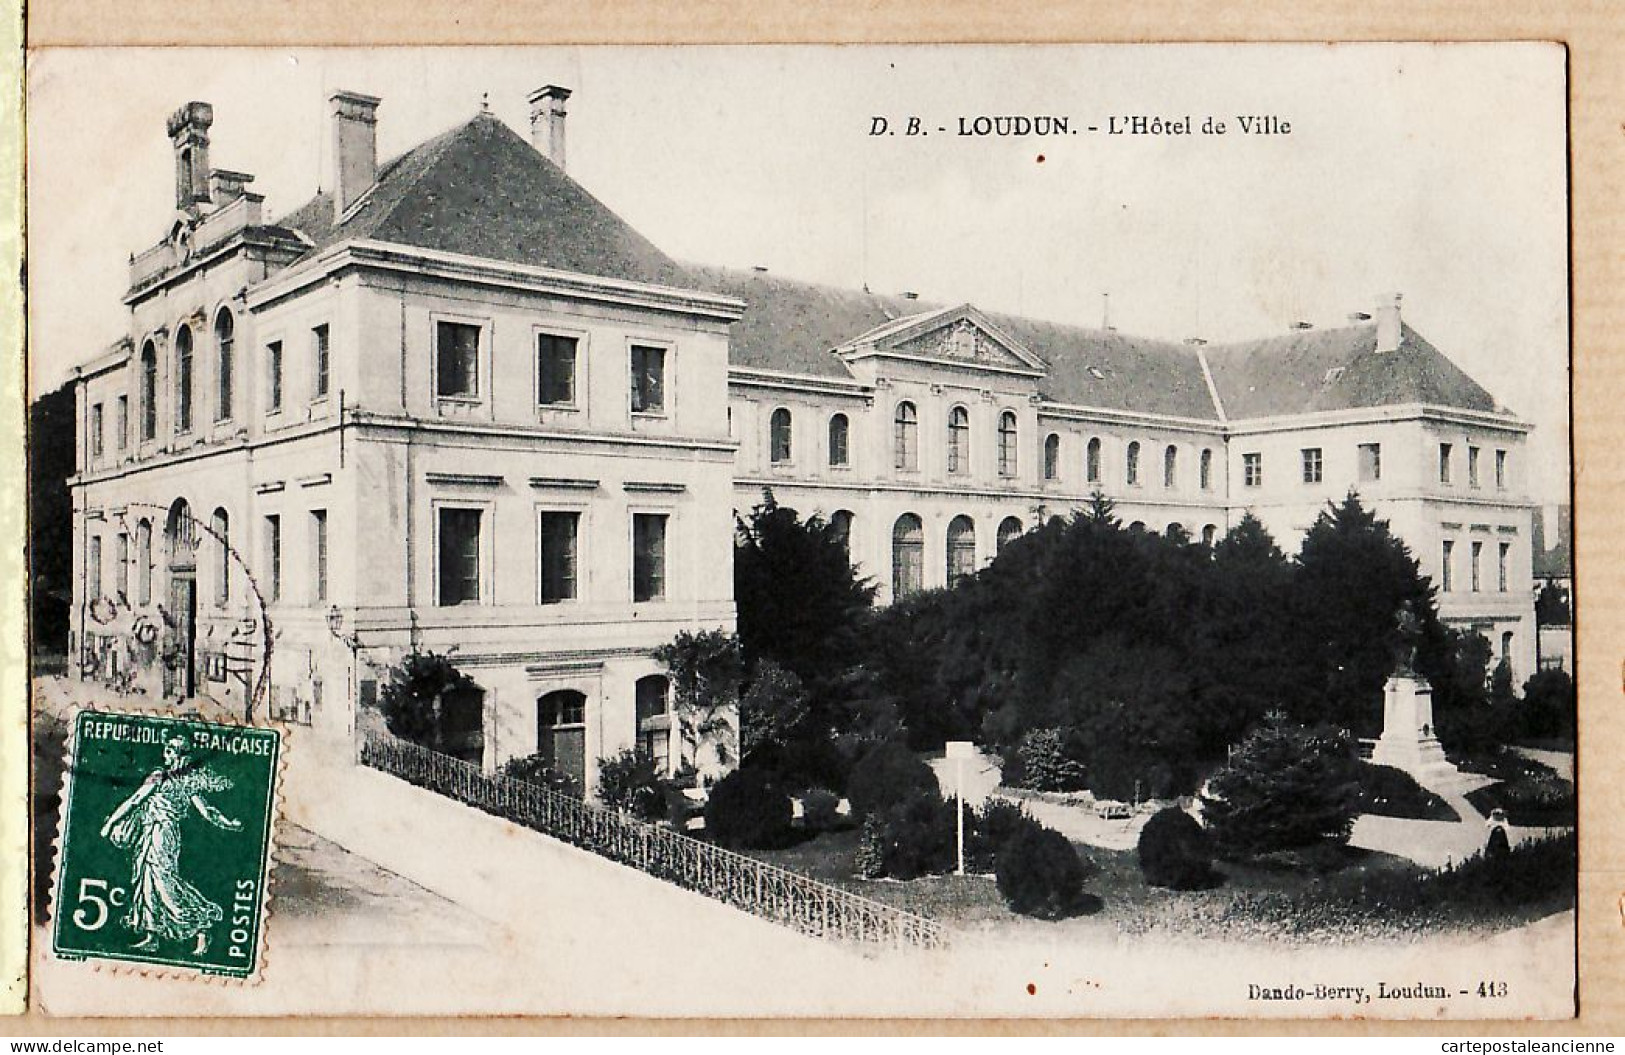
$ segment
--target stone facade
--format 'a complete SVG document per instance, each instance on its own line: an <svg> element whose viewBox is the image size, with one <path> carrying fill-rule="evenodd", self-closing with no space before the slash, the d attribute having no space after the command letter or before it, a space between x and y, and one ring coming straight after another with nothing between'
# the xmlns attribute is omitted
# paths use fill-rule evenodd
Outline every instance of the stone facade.
<svg viewBox="0 0 1625 1055"><path fill-rule="evenodd" d="M333 191L270 223L246 174L208 168L209 107L188 103L169 122L177 168L177 207L167 237L131 260L129 332L76 374L78 469L72 483L76 593L70 645L81 672L157 696L209 695L242 705L263 684L270 714L348 739L388 667L413 648L446 652L479 683L459 749L489 766L539 751L592 785L596 759L636 745L674 768L682 759L655 648L683 630L732 629L732 520L771 487L780 503L847 523L853 561L880 584L882 602L983 567L1011 535L1105 493L1125 523L1209 542L1252 510L1290 552L1324 504L1356 488L1407 542L1437 585L1443 618L1484 632L1521 678L1533 669L1534 631L1523 425L1380 306L1377 322L1233 349L1156 342L769 278L674 264L563 174L565 89L548 88L533 98L535 150L487 114L379 166L374 142L378 100L343 91L333 96Z"/></svg>

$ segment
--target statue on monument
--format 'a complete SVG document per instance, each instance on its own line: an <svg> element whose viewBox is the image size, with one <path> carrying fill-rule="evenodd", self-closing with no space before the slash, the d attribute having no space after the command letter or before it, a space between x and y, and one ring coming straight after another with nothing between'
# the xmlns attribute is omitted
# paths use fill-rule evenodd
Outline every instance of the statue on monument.
<svg viewBox="0 0 1625 1055"><path fill-rule="evenodd" d="M1394 675L1398 677L1419 677L1415 666L1417 649L1422 637L1421 624L1409 599L1400 604L1395 616L1395 645L1393 651L1395 663Z"/></svg>

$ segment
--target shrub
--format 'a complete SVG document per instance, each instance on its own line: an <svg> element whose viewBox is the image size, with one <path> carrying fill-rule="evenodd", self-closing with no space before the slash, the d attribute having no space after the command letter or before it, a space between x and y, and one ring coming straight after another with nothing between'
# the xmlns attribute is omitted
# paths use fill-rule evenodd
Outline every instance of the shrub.
<svg viewBox="0 0 1625 1055"><path fill-rule="evenodd" d="M806 791L801 797L802 809L802 824L806 830L817 832L828 831L837 826L840 821L838 808L840 799L834 792L820 788L813 788Z"/></svg>
<svg viewBox="0 0 1625 1055"><path fill-rule="evenodd" d="M504 776L542 787L550 791L578 799L583 797L582 787L574 777L552 767L544 756L536 754L512 758L500 767L499 772Z"/></svg>
<svg viewBox="0 0 1625 1055"><path fill-rule="evenodd" d="M1040 827L1021 831L999 851L996 864L996 885L1010 909L1018 913L1046 919L1057 919L1076 912L1084 900L1083 885L1088 873L1075 848L1063 835L1050 829Z"/></svg>
<svg viewBox="0 0 1625 1055"><path fill-rule="evenodd" d="M1486 844L1483 856L1490 861L1502 861L1510 855L1511 850L1510 843L1505 827L1498 825L1491 829Z"/></svg>
<svg viewBox="0 0 1625 1055"><path fill-rule="evenodd" d="M770 776L755 770L738 770L726 776L713 787L705 811L705 828L711 839L718 844L727 847L772 848L783 845L790 831L792 811L791 799Z"/></svg>
<svg viewBox="0 0 1625 1055"><path fill-rule="evenodd" d="M1212 856L1211 842L1206 832L1195 818L1176 807L1168 807L1154 814L1142 828L1138 841L1137 854L1142 875L1148 884L1180 890L1203 889L1213 885Z"/></svg>
<svg viewBox="0 0 1625 1055"><path fill-rule="evenodd" d="M477 687L471 678L457 668L447 656L431 652L410 652L388 672L388 677L379 692L379 706L389 732L397 737L437 750L442 750L445 731L442 726L443 699L451 693L474 691Z"/></svg>
<svg viewBox="0 0 1625 1055"><path fill-rule="evenodd" d="M848 783L848 796L854 816L865 816L925 793L939 798L938 783L930 767L902 744L894 741L884 741L875 745L854 767Z"/></svg>
<svg viewBox="0 0 1625 1055"><path fill-rule="evenodd" d="M967 870L981 874L988 874L995 870L998 851L1018 835L1043 826L1029 814L1021 804L1004 799L989 798L967 826L966 846Z"/></svg>
<svg viewBox="0 0 1625 1055"><path fill-rule="evenodd" d="M597 797L606 807L626 811L641 820L650 821L662 819L667 815L667 802L653 760L629 747L613 756L599 759Z"/></svg>
<svg viewBox="0 0 1625 1055"><path fill-rule="evenodd" d="M1575 692L1573 682L1568 673L1560 668L1538 671L1528 679L1523 688L1524 700L1519 712L1519 733L1523 739L1572 741L1575 715Z"/></svg>
<svg viewBox="0 0 1625 1055"><path fill-rule="evenodd" d="M904 801L890 805L870 815L864 827L864 846L860 848L860 858L868 850L867 860L859 862L860 868L868 867L870 877L885 876L901 880L910 880L926 874L938 874L952 871L956 864L954 805L940 798L934 791L914 794Z"/></svg>
<svg viewBox="0 0 1625 1055"><path fill-rule="evenodd" d="M1021 739L1016 750L1019 786L1040 791L1073 791L1085 787L1085 771L1074 735L1060 728L1039 728L1028 731Z"/></svg>
<svg viewBox="0 0 1625 1055"><path fill-rule="evenodd" d="M1357 809L1354 749L1346 733L1323 726L1308 729L1274 717L1246 737L1227 764L1212 777L1202 797L1204 819L1220 854L1234 858L1254 857L1321 846L1346 844Z"/></svg>
<svg viewBox="0 0 1625 1055"><path fill-rule="evenodd" d="M868 879L876 879L884 876L884 855L883 850L884 838L881 821L876 817L872 816L864 820L854 864L855 874Z"/></svg>
<svg viewBox="0 0 1625 1055"><path fill-rule="evenodd" d="M1439 796L1419 785L1413 777L1398 768L1359 762L1355 771L1359 781L1357 811L1381 816L1422 820L1455 821L1458 815Z"/></svg>

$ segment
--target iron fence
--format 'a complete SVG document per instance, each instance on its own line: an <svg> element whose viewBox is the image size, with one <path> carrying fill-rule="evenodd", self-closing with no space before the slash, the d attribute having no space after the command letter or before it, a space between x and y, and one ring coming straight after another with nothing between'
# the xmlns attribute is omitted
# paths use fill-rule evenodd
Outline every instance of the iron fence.
<svg viewBox="0 0 1625 1055"><path fill-rule="evenodd" d="M940 923L662 827L512 778L485 773L477 766L378 731L364 736L361 757L363 764L482 810L517 822L544 834L759 917L814 937L903 947L938 948L946 944L946 932Z"/></svg>

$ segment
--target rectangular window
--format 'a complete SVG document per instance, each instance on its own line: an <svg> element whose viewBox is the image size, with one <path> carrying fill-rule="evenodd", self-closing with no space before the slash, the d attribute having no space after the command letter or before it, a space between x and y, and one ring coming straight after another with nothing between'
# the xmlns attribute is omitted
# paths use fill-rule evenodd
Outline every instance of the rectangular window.
<svg viewBox="0 0 1625 1055"><path fill-rule="evenodd" d="M1475 488L1480 487L1479 459L1481 450L1475 446L1468 446L1468 478L1469 486Z"/></svg>
<svg viewBox="0 0 1625 1055"><path fill-rule="evenodd" d="M313 579L311 595L315 603L325 603L328 598L328 527L327 510L311 510L312 575Z"/></svg>
<svg viewBox="0 0 1625 1055"><path fill-rule="evenodd" d="M99 460L104 454L104 438L103 434L104 422L103 404L99 403L92 406L91 423L91 441L92 457Z"/></svg>
<svg viewBox="0 0 1625 1055"><path fill-rule="evenodd" d="M1505 489L1506 485L1507 451L1499 448L1496 452L1495 467L1496 488Z"/></svg>
<svg viewBox="0 0 1625 1055"><path fill-rule="evenodd" d="M1317 484L1323 482L1323 457L1321 448L1307 448L1301 450L1302 462L1302 474L1303 482L1307 484Z"/></svg>
<svg viewBox="0 0 1625 1055"><path fill-rule="evenodd" d="M670 745L670 725L668 682L664 677L655 675L639 679L635 688L636 740L637 751L643 757L655 761L658 772L663 774L667 770Z"/></svg>
<svg viewBox="0 0 1625 1055"><path fill-rule="evenodd" d="M1373 482L1381 479L1381 445L1377 443L1359 444L1359 480L1363 482Z"/></svg>
<svg viewBox="0 0 1625 1055"><path fill-rule="evenodd" d="M1447 485L1452 484L1452 444L1442 442L1439 446L1439 483Z"/></svg>
<svg viewBox="0 0 1625 1055"><path fill-rule="evenodd" d="M542 406L559 405L570 406L576 403L575 386L577 343L575 338L540 333L538 337L538 386L537 403Z"/></svg>
<svg viewBox="0 0 1625 1055"><path fill-rule="evenodd" d="M634 345L631 349L631 408L634 413L662 413L665 409L664 394L665 350L657 347Z"/></svg>
<svg viewBox="0 0 1625 1055"><path fill-rule="evenodd" d="M547 511L539 514L538 528L539 544L539 600L543 605L577 598L577 547L579 514L572 512L559 512Z"/></svg>
<svg viewBox="0 0 1625 1055"><path fill-rule="evenodd" d="M1481 564L1483 543L1479 541L1472 541L1470 548L1470 575L1471 591L1475 593L1481 591Z"/></svg>
<svg viewBox="0 0 1625 1055"><path fill-rule="evenodd" d="M480 555L482 511L477 509L457 508L441 508L438 521L439 590L437 603L442 606L478 603L480 599L481 573Z"/></svg>
<svg viewBox="0 0 1625 1055"><path fill-rule="evenodd" d="M1452 561L1454 543L1449 540L1443 540L1441 550L1441 590L1446 593L1451 592L1453 584Z"/></svg>
<svg viewBox="0 0 1625 1055"><path fill-rule="evenodd" d="M1260 487L1262 482L1261 452L1243 453L1244 487Z"/></svg>
<svg viewBox="0 0 1625 1055"><path fill-rule="evenodd" d="M115 441L117 450L124 451L128 445L128 397L124 395L117 396L115 407Z"/></svg>
<svg viewBox="0 0 1625 1055"><path fill-rule="evenodd" d="M120 532L116 538L114 581L115 594L120 603L127 603L128 587L129 537L128 533Z"/></svg>
<svg viewBox="0 0 1625 1055"><path fill-rule="evenodd" d="M633 601L640 602L661 599L666 595L666 549L667 516L662 514L635 514L633 518Z"/></svg>
<svg viewBox="0 0 1625 1055"><path fill-rule="evenodd" d="M272 341L267 344L267 413L281 410L283 397L283 346L281 341Z"/></svg>
<svg viewBox="0 0 1625 1055"><path fill-rule="evenodd" d="M279 601L281 597L282 577L282 560L281 515L269 515L264 518L265 536L265 561L268 574L267 591L267 600L273 602Z"/></svg>
<svg viewBox="0 0 1625 1055"><path fill-rule="evenodd" d="M87 596L92 602L102 597L102 539L98 536L94 536L89 539L86 573Z"/></svg>
<svg viewBox="0 0 1625 1055"><path fill-rule="evenodd" d="M330 362L329 327L325 324L313 327L313 355L314 375L312 400L325 399L329 395Z"/></svg>
<svg viewBox="0 0 1625 1055"><path fill-rule="evenodd" d="M478 325L440 320L436 324L436 356L435 387L436 397L477 398L479 394L478 369L480 330Z"/></svg>
<svg viewBox="0 0 1625 1055"><path fill-rule="evenodd" d="M1509 543L1503 542L1499 544L1498 561L1498 590L1503 593L1508 592L1509 586L1508 572L1510 551L1511 547Z"/></svg>

